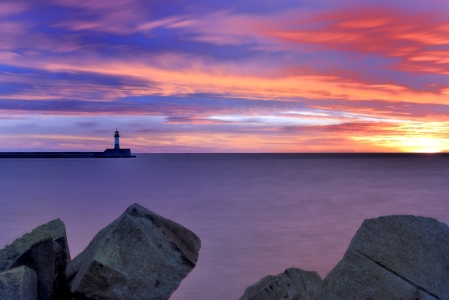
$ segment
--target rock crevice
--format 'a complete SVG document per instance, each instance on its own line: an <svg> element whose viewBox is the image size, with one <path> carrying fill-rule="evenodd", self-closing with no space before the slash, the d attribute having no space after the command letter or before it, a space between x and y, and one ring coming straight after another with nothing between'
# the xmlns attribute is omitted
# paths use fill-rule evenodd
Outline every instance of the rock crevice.
<svg viewBox="0 0 449 300"><path fill-rule="evenodd" d="M413 286L419 290L422 291L432 297L437 300L443 300L438 297L438 296L433 294L425 289L417 285L406 278L402 276L394 271L386 267L386 266L379 262L373 259L367 255L357 250L356 252L363 256L367 259L373 262L378 266L383 269L387 271L401 279Z"/></svg>

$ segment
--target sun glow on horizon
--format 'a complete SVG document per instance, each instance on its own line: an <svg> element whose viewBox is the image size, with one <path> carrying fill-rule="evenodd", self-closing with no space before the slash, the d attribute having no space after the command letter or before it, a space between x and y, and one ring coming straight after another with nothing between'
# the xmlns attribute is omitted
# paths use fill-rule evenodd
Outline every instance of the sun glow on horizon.
<svg viewBox="0 0 449 300"><path fill-rule="evenodd" d="M390 130L390 134L359 136L353 137L354 140L367 142L381 146L387 147L401 152L424 153L437 153L447 151L449 148L449 138L446 138L448 130L449 130L447 122L432 122L428 123L412 123L400 124L395 128L383 129L386 134Z"/></svg>
<svg viewBox="0 0 449 300"><path fill-rule="evenodd" d="M449 144L447 139L432 138L420 137L403 137L405 138L401 141L403 146L402 145L399 149L405 152L424 153L439 153L449 149Z"/></svg>

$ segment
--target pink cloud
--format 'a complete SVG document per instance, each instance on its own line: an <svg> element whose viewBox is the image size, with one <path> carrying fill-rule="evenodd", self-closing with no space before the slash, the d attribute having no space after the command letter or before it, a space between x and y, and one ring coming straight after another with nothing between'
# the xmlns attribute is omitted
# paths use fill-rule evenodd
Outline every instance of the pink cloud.
<svg viewBox="0 0 449 300"><path fill-rule="evenodd" d="M19 14L20 13L28 9L28 6L23 3L19 3L12 1L3 1L0 5L0 17L2 17Z"/></svg>
<svg viewBox="0 0 449 300"><path fill-rule="evenodd" d="M127 34L136 31L135 27L147 17L150 12L146 9L142 9L139 1L135 0L94 1L82 0L55 0L55 3L62 6L67 6L80 9L80 11L77 18L62 21L52 26L65 27L73 31L90 30L106 32L116 34Z"/></svg>
<svg viewBox="0 0 449 300"><path fill-rule="evenodd" d="M61 35L56 37L39 32L33 31L33 24L27 24L26 22L12 21L0 21L0 30L1 34L0 43L0 51L8 51L11 53L18 50L24 54L29 53L39 53L39 51L68 52L80 49L87 46L79 43L76 35Z"/></svg>
<svg viewBox="0 0 449 300"><path fill-rule="evenodd" d="M135 0L113 0L105 2L101 1L79 0L53 0L54 3L60 5L83 8L92 11L101 11L105 9L109 10L110 9L120 9L124 7L128 7L134 5L139 2Z"/></svg>
<svg viewBox="0 0 449 300"><path fill-rule="evenodd" d="M439 73L449 75L449 67L447 57L449 57L449 17L439 17L437 13L433 15L407 12L399 12L389 9L375 9L366 7L362 9L335 13L320 13L304 21L289 24L289 28L269 29L264 33L282 42L303 45L309 45L318 50L345 51L353 51L361 53L375 53L388 58L398 58L402 61L395 66L399 69L407 71ZM316 25L311 29L301 29L312 24ZM430 50L435 46L439 46L441 50Z"/></svg>

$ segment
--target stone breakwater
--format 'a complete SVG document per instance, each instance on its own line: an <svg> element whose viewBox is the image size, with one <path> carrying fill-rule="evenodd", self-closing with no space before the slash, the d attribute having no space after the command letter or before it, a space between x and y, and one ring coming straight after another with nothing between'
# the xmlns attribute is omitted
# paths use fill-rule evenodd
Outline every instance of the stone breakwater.
<svg viewBox="0 0 449 300"><path fill-rule="evenodd" d="M132 158L137 157L132 155L130 149L107 149L102 152L0 152L0 158Z"/></svg>
<svg viewBox="0 0 449 300"><path fill-rule="evenodd" d="M193 232L174 222L156 214L137 204L133 204L121 216L97 234L85 250L71 261L64 223L58 219L40 226L15 241L0 251L0 300L57 300L144 299L168 299L182 281L196 265L201 245L201 241Z"/></svg>
<svg viewBox="0 0 449 300"><path fill-rule="evenodd" d="M276 276L268 276L246 289L240 300L285 300L289 299L302 300L361 300L365 299L380 300L386 299L419 300L449 300L449 227L445 224L430 218L402 215L365 220L353 238L343 258L326 277L323 281L317 273L292 268Z"/></svg>

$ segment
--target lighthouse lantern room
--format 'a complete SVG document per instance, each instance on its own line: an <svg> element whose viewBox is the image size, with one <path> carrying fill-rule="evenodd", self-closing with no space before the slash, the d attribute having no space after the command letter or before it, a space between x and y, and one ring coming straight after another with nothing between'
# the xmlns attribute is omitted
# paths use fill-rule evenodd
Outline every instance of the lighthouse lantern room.
<svg viewBox="0 0 449 300"><path fill-rule="evenodd" d="M119 139L120 135L117 129L116 130L114 136L113 134L114 138L114 142L115 141L114 145L114 149L117 150L121 149L120 148L119 143Z"/></svg>

